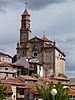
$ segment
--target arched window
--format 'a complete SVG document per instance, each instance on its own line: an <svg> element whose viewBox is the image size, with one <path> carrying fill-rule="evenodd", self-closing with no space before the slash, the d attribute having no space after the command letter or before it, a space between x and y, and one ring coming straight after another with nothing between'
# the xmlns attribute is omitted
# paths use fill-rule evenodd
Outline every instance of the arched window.
<svg viewBox="0 0 75 100"><path fill-rule="evenodd" d="M26 28L26 23L24 23L24 28Z"/></svg>
<svg viewBox="0 0 75 100"><path fill-rule="evenodd" d="M34 56L35 57L37 57L37 53L35 51Z"/></svg>

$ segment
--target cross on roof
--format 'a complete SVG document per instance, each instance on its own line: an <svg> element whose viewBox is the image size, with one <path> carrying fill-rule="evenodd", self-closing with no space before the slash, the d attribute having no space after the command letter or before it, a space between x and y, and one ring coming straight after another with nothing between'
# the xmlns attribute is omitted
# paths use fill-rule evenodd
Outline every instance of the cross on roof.
<svg viewBox="0 0 75 100"><path fill-rule="evenodd" d="M42 37L45 37L46 32L44 31L43 30L44 36Z"/></svg>

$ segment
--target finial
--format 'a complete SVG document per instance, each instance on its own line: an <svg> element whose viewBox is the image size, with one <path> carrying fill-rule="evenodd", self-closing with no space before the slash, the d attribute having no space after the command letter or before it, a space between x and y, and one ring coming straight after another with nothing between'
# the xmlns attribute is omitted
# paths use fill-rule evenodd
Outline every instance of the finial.
<svg viewBox="0 0 75 100"><path fill-rule="evenodd" d="M25 4L25 8L27 8L28 4L27 0L26 0Z"/></svg>
<svg viewBox="0 0 75 100"><path fill-rule="evenodd" d="M45 33L47 32L43 31L44 35L43 36L45 39Z"/></svg>

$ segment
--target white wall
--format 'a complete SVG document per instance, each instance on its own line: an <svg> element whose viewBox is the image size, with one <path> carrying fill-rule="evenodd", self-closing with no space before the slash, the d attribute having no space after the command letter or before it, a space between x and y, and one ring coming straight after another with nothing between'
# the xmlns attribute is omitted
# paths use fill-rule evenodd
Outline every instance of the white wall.
<svg viewBox="0 0 75 100"><path fill-rule="evenodd" d="M43 77L43 66L37 65L37 74L41 76L39 77Z"/></svg>
<svg viewBox="0 0 75 100"><path fill-rule="evenodd" d="M1 62L5 62L12 63L12 58L10 58L7 56L3 56L0 58L1 60Z"/></svg>

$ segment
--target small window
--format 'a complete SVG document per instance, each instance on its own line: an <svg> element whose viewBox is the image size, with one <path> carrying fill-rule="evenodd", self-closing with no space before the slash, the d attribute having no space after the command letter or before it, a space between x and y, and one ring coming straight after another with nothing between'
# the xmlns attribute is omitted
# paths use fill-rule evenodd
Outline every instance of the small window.
<svg viewBox="0 0 75 100"><path fill-rule="evenodd" d="M5 70L8 70L8 68L5 68Z"/></svg>

